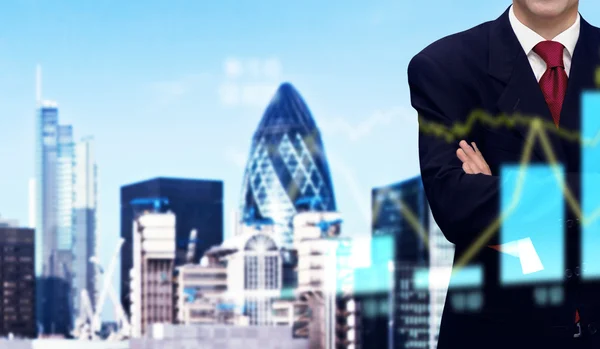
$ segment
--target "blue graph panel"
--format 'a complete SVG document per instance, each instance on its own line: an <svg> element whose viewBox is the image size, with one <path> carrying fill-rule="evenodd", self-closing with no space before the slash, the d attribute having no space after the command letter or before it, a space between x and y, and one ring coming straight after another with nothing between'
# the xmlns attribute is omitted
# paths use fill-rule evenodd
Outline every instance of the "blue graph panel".
<svg viewBox="0 0 600 349"><path fill-rule="evenodd" d="M600 146L596 144L600 129L600 92L586 92L582 94L582 114L581 121L582 129L581 134L584 141L581 152L581 159L582 163L581 168L582 176L581 180L582 188L582 212L584 219L584 223L581 229L582 239L581 254L583 267L582 275L583 279L600 278L600 264L598 261L598 254L600 251L600 221L599 217L600 201Z"/></svg>
<svg viewBox="0 0 600 349"><path fill-rule="evenodd" d="M356 268L354 274L354 292L358 295L365 295L389 292L392 285L393 276L389 265L394 259L395 252L394 247L394 237L389 235L381 235L377 236L373 236L371 242L371 262L369 267L365 268Z"/></svg>
<svg viewBox="0 0 600 349"><path fill-rule="evenodd" d="M563 230L560 223L564 215L564 200L560 183L564 181L564 171L562 166L552 167L548 165L532 165L522 168L518 165L510 165L503 168L501 172L501 206L504 219L501 228L500 247L500 266L501 282L506 285L511 284L532 284L543 282L561 281L563 277L565 264ZM557 169L560 175L556 175Z"/></svg>

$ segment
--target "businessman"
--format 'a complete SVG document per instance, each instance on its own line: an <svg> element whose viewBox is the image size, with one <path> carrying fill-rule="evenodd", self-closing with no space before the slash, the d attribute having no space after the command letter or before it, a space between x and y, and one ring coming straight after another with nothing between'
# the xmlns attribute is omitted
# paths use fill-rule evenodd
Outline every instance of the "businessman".
<svg viewBox="0 0 600 349"><path fill-rule="evenodd" d="M419 150L422 181L435 219L445 236L456 248L455 263L500 215L500 174L501 165L519 163L529 130L528 125L517 125L513 127L493 127L485 123L475 123L468 134L454 140L424 131L426 125L437 124L448 128L466 122L473 111L480 110L492 115L522 115L537 116L549 129L580 131L580 98L582 91L595 88L594 79L595 69L599 64L600 30L584 20L578 12L578 0L514 0L511 6L497 19L439 40L425 48L410 61L408 73L412 105L418 111L420 127ZM565 220L558 223L565 233L565 270L563 280L542 290L553 289L559 304L543 307L536 306L534 286L505 286L500 281L500 253L496 247L500 242L499 227L469 263L483 267L483 305L478 312L466 312L451 301L456 290L449 290L443 315L438 345L439 349L490 348L600 348L600 286L581 280L580 226L577 215L565 205ZM580 143L559 136L557 132L547 132L558 162L565 168L565 185L580 199ZM550 162L538 141L531 152L531 162L545 164Z"/></svg>

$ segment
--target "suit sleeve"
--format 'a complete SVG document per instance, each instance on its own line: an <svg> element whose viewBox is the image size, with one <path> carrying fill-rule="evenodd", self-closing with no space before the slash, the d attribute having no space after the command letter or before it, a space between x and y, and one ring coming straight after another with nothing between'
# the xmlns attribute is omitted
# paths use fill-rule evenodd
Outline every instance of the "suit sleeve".
<svg viewBox="0 0 600 349"><path fill-rule="evenodd" d="M499 216L499 177L480 174L474 175L466 174L462 168L462 163L456 156L459 140L464 139L469 141L469 134L460 138L449 140L439 134L424 131L436 123L435 129L445 128L449 130L455 124L464 123L475 105L473 101L476 95L466 86L461 84L457 78L452 78L448 69L442 67L432 59L421 52L411 60L408 69L408 79L412 106L417 110L419 117L419 154L421 174L426 195L434 217L445 237L454 244L465 244L477 238Z"/></svg>

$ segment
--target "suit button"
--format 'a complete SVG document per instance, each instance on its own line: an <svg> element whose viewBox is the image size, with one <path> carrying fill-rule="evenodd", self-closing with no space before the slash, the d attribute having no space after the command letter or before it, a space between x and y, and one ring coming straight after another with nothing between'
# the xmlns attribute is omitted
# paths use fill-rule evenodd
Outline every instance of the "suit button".
<svg viewBox="0 0 600 349"><path fill-rule="evenodd" d="M580 268L578 265L575 269L575 275L578 276L580 275Z"/></svg>
<svg viewBox="0 0 600 349"><path fill-rule="evenodd" d="M574 221L570 219L568 220L567 221L567 227L570 228L573 226Z"/></svg>
<svg viewBox="0 0 600 349"><path fill-rule="evenodd" d="M567 278L571 278L573 275L573 273L571 269L566 269L566 273L565 273Z"/></svg>
<svg viewBox="0 0 600 349"><path fill-rule="evenodd" d="M591 335L593 335L597 333L598 332L598 328L593 324L589 324L588 326L588 330Z"/></svg>

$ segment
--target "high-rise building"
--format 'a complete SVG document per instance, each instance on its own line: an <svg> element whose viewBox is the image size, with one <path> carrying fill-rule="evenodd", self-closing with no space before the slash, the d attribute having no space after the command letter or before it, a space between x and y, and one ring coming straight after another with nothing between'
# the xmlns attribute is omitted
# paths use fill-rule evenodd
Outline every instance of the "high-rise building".
<svg viewBox="0 0 600 349"><path fill-rule="evenodd" d="M447 296L452 269L455 249L453 244L446 239L438 225L433 222L435 222L431 211L429 211L429 222L431 223L429 229L429 254L430 258L428 278L430 301L430 349L436 349L437 345L443 311Z"/></svg>
<svg viewBox="0 0 600 349"><path fill-rule="evenodd" d="M0 271L0 294L2 307L0 307L0 336L6 336L10 334L21 337L34 338L37 332L35 317L35 290L36 286L34 270L35 249L34 238L34 230L29 228L20 228L6 224L0 227L0 263L2 267Z"/></svg>
<svg viewBox="0 0 600 349"><path fill-rule="evenodd" d="M437 334L431 334L439 321L432 319L430 290L426 281L424 287L416 282L420 275L427 275L433 258L438 265L442 263L442 256L438 251L431 253L430 238L435 240L434 248L441 246L439 235L432 237L431 233L442 234L431 227L436 226L432 218L420 176L384 187L372 189L373 216L372 236L393 236L394 252L394 261L392 268L394 279L390 301L390 319L392 324L385 343L377 343L392 348L427 348L434 342ZM434 305L439 302L439 295L435 295Z"/></svg>
<svg viewBox="0 0 600 349"><path fill-rule="evenodd" d="M240 218L245 221L258 219L271 221L276 227L278 244L291 249L293 244L292 227L292 219L296 213L306 208L319 211L336 211L336 206L329 168L319 130L305 102L293 86L285 82L279 88L267 108L254 134L242 186L240 209L242 213Z"/></svg>
<svg viewBox="0 0 600 349"><path fill-rule="evenodd" d="M176 218L174 214L169 213L150 213L139 215L133 224L133 267L130 271L131 309L130 307L132 336L138 338L145 334L150 325L156 323L172 323L174 314L173 307L173 275L175 252Z"/></svg>
<svg viewBox="0 0 600 349"><path fill-rule="evenodd" d="M69 128L58 124L58 107L56 102L39 102L36 124L36 199L35 240L36 246L35 271L38 278L38 287L36 287L36 315L43 334L68 334L72 324L71 274L70 269L72 261L69 240L72 236L73 220L72 209L73 197L72 186L73 182L72 169L70 174L68 169L72 167L72 156L69 157L70 150L69 138L72 134Z"/></svg>
<svg viewBox="0 0 600 349"><path fill-rule="evenodd" d="M36 250L36 276L48 276L56 274L52 257L57 247L57 223L58 199L57 181L58 149L58 105L53 102L46 101L41 103L37 113L36 142L36 176L37 202L36 237L35 241L38 246Z"/></svg>
<svg viewBox="0 0 600 349"><path fill-rule="evenodd" d="M121 301L124 309L128 312L130 308L130 270L133 266L133 224L137 216L146 212L164 213L170 210L176 217L175 254L175 266L184 265L188 260L187 252L192 231L196 230L195 254L192 258L192 262L197 263L204 252L223 241L223 181L188 179L166 178L156 178L149 180L128 185L121 188L121 237L125 240L121 252Z"/></svg>
<svg viewBox="0 0 600 349"><path fill-rule="evenodd" d="M56 176L57 182L57 203L56 207L57 211L56 243L55 260L57 270L55 276L63 279L72 286L73 272L73 245L75 224L74 207L74 197L75 199L74 184L75 177L74 168L74 153L73 130L72 125L59 125L57 131L57 171ZM74 300L72 297L77 295L78 292L71 290L71 296L68 301L69 305L68 313L71 317L75 317L74 308Z"/></svg>
<svg viewBox="0 0 600 349"><path fill-rule="evenodd" d="M94 142L91 137L86 137L74 145L75 160L74 167L75 180L74 187L75 192L74 211L75 221L72 253L73 251L73 266L74 312L77 317L79 313L80 297L81 290L85 289L89 296L92 308L95 309L98 293L98 274L94 264L90 262L90 258L98 255L97 215L97 167L95 159Z"/></svg>

